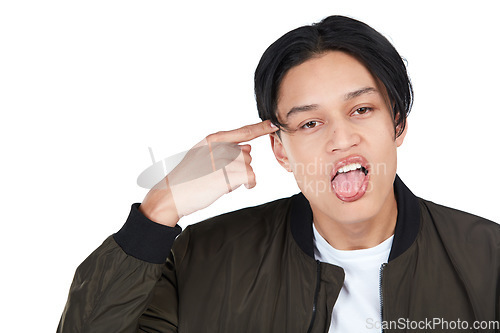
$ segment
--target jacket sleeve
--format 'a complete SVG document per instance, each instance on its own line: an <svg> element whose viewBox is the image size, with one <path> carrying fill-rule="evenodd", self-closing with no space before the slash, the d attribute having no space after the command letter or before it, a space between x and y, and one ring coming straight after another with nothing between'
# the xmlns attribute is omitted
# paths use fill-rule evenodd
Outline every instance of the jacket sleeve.
<svg viewBox="0 0 500 333"><path fill-rule="evenodd" d="M139 204L134 204L126 222L120 231L106 239L77 269L71 286L66 304L57 329L58 333L80 332L105 333L114 332L176 332L177 318L171 317L177 315L177 305L176 286L173 281L162 278L172 265L166 265L166 258L169 254L174 240L181 231L180 227L171 228L150 221L138 210ZM154 311L140 326L139 319L148 307L158 285L161 286L160 290L169 290L170 294L162 304L168 308L161 313L167 317L154 317Z"/></svg>

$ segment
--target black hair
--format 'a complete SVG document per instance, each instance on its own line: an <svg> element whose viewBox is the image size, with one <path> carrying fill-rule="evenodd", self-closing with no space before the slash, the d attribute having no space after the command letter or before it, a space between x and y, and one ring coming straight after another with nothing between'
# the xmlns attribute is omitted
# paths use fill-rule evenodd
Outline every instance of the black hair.
<svg viewBox="0 0 500 333"><path fill-rule="evenodd" d="M267 48L260 60L255 72L255 94L259 115L262 120L270 119L273 123L281 129L287 128L280 123L277 116L277 101L281 82L287 72L292 68L299 65L312 58L328 51L343 51L358 59L385 87L390 103L395 129L399 126L398 136L402 133L406 125L406 118L411 109L413 98L413 89L403 60L391 43L381 34L366 24L357 20L343 16L328 16L318 23L297 28L285 34Z"/></svg>

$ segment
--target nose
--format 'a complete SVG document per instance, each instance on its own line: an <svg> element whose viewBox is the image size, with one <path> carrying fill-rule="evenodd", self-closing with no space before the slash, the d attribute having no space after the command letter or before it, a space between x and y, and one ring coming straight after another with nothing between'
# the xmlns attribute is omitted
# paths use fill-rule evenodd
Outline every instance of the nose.
<svg viewBox="0 0 500 333"><path fill-rule="evenodd" d="M361 137L359 132L354 125L347 120L339 119L335 119L330 126L329 131L327 131L328 139L326 148L328 152L347 151L352 148L358 146L361 140Z"/></svg>

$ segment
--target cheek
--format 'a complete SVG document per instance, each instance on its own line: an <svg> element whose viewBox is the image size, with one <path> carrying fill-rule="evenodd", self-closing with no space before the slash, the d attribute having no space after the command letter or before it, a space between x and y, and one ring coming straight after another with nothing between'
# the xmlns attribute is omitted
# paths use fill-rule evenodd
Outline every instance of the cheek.
<svg viewBox="0 0 500 333"><path fill-rule="evenodd" d="M316 195L330 191L330 186L329 177L330 171L321 150L321 146L317 143L310 145L300 139L300 144L294 144L296 140L288 140L290 145L287 151L290 169L293 174L297 184L301 191L305 193L314 193Z"/></svg>
<svg viewBox="0 0 500 333"><path fill-rule="evenodd" d="M376 155L373 155L372 167L374 167L372 171L374 175L385 179L386 178L388 179L394 176L396 171L397 165L397 148L395 142L391 136L386 136L380 140L378 140L378 144L372 146L372 151L377 152Z"/></svg>
<svg viewBox="0 0 500 333"><path fill-rule="evenodd" d="M312 140L304 140L303 138L299 138L295 136L290 136L283 140L283 144L286 151L288 160L293 171L298 175L302 174L301 170L304 170L307 165L313 164L317 162L317 156L319 155L317 142L309 142Z"/></svg>

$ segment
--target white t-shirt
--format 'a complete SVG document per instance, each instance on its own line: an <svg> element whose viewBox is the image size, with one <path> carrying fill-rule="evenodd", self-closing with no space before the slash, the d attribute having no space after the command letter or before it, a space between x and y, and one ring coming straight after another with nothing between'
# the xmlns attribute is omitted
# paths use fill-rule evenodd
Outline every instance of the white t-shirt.
<svg viewBox="0 0 500 333"><path fill-rule="evenodd" d="M334 307L329 332L352 332L356 333L365 332L373 333L379 331L373 328L373 323L380 323L381 319L380 286L380 271L382 264L387 262L393 240L393 236L373 248L358 250L338 250L332 247L319 233L313 223L315 251L315 259L342 267L346 273L344 283Z"/></svg>

